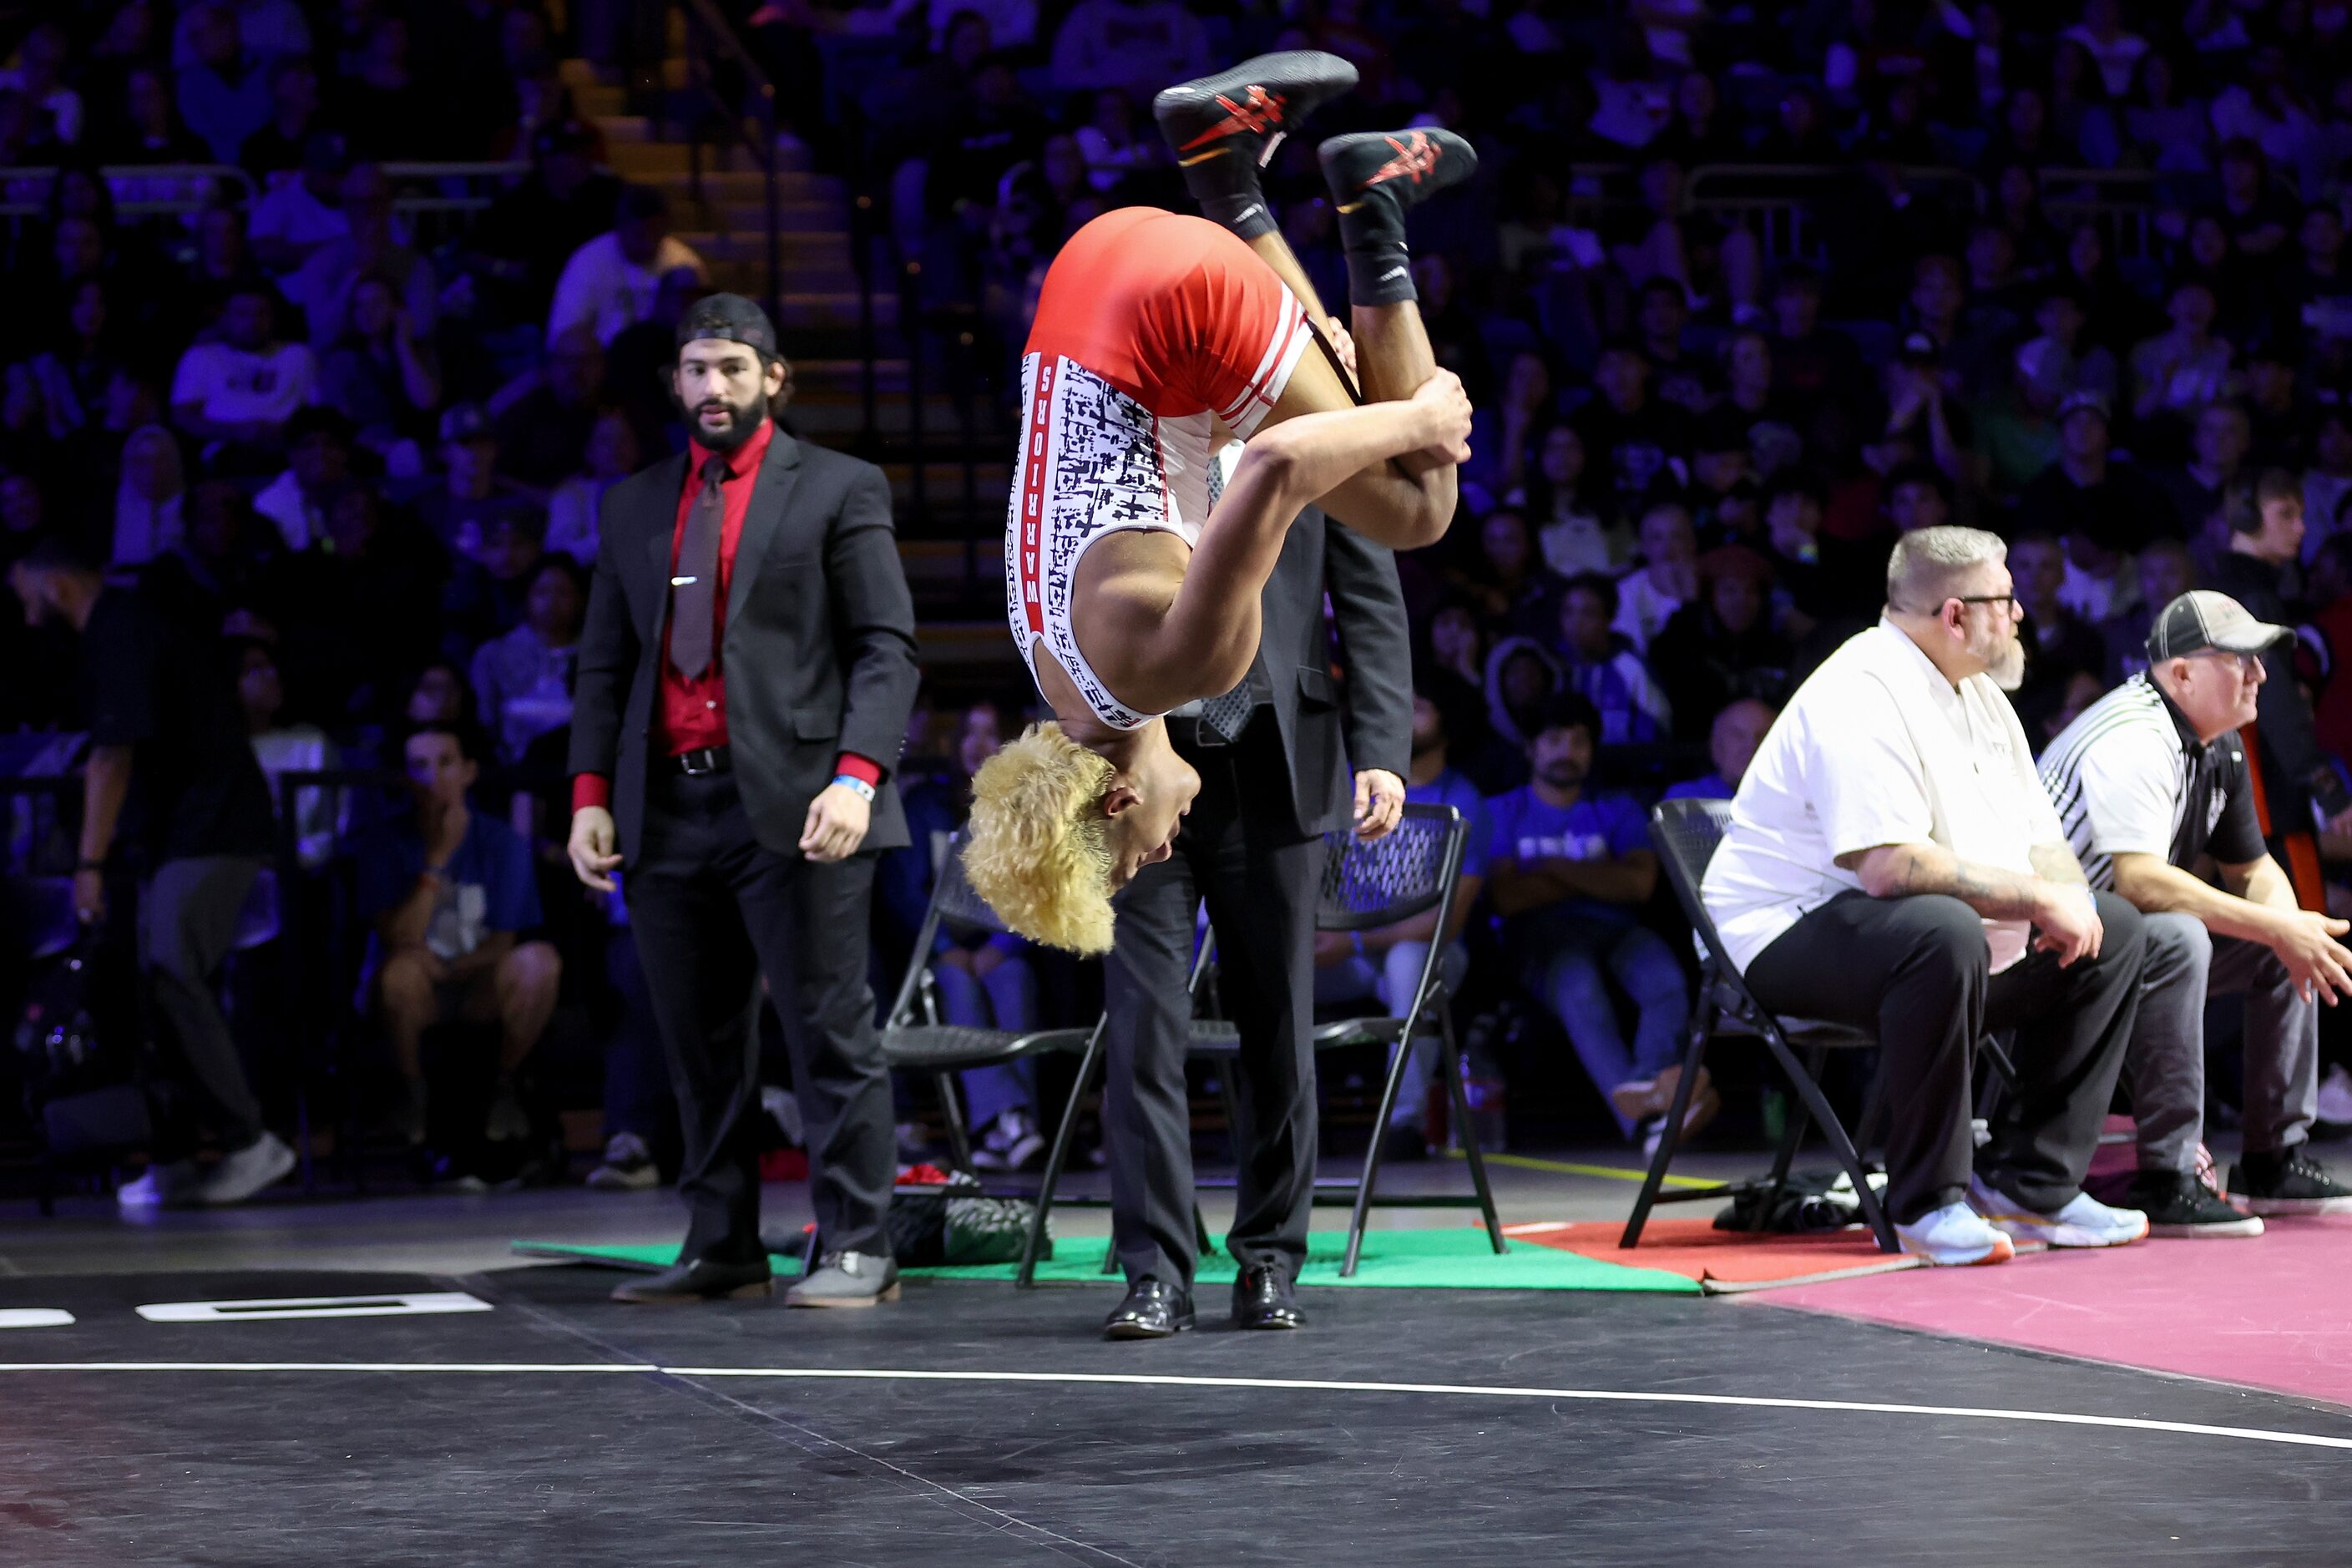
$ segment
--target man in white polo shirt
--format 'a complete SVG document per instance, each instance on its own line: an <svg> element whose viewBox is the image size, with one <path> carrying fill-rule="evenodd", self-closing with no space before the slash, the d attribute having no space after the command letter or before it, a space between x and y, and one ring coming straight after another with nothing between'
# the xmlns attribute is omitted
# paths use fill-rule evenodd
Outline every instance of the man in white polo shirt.
<svg viewBox="0 0 2352 1568"><path fill-rule="evenodd" d="M2352 994L2352 953L2337 942L2347 922L2298 908L2292 883L2264 847L2239 730L2254 721L2265 671L2261 653L2293 637L2288 628L2258 620L2231 597L2196 590L2176 597L2155 617L2147 644L2149 666L2089 708L2055 739L2042 759L2042 778L2093 887L2112 889L2142 911L2149 947L2142 999L2124 1068L2137 1123L2139 1167L2128 1202L2148 1214L2154 1234L2200 1237L2262 1235L2263 1216L2352 1211L2352 1193L2306 1155L2317 1103L2318 1005ZM2204 1009L2209 994L2243 994L2243 1154L2230 1176L2229 1194L2245 1212L2216 1197L2197 1176L2205 1097ZM2220 887L2194 871L2209 857L2220 869Z"/></svg>
<svg viewBox="0 0 2352 1568"><path fill-rule="evenodd" d="M1842 646L1795 693L1746 773L1702 890L1729 957L1766 1008L1871 1031L1880 1043L1881 1092L1892 1113L1886 1142L1887 1208L1906 1250L1937 1264L1996 1263L2012 1256L2011 1237L2064 1247L2119 1246L2147 1234L2143 1215L2104 1205L2080 1191L2136 1015L2146 944L2138 911L2112 893L2094 893L2065 841L2007 697L2023 673L2018 605L1999 537L1942 525L1905 535L1890 557L1885 618ZM2015 1028L2020 1086L1971 1159L1971 1055L1986 1031Z"/></svg>

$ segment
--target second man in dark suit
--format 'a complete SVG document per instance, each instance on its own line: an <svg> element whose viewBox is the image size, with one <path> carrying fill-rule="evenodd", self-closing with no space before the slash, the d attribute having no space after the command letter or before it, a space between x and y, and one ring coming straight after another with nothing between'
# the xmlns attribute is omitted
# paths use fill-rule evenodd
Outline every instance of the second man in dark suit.
<svg viewBox="0 0 2352 1568"><path fill-rule="evenodd" d="M1411 742L1411 669L1406 616L1392 555L1310 508L1292 526L1263 596L1260 652L1241 689L1168 715L1170 740L1202 784L1169 859L1144 867L1118 899L1114 949L1108 962L1108 1062L1104 1119L1114 1201L1114 1240L1129 1293L1105 1325L1110 1339L1158 1338L1190 1327L1196 1253L1186 1064L1196 910L1204 899L1218 944L1220 997L1241 1036L1234 1073L1238 1190L1227 1247L1240 1266L1233 1309L1241 1327L1276 1329L1299 1325L1293 1287L1306 1254L1318 1142L1312 1015L1315 921L1324 833L1351 823L1368 839L1391 830L1401 815ZM1348 676L1342 700L1323 611L1328 588Z"/></svg>
<svg viewBox="0 0 2352 1568"><path fill-rule="evenodd" d="M896 1169L890 1100L866 966L874 852L908 842L896 788L878 786L899 755L918 681L912 604L898 555L886 478L872 465L796 441L770 416L790 377L766 314L740 296L718 295L692 306L678 329L675 387L693 437L688 450L614 486L604 501L598 557L580 650L570 766L576 778L570 855L583 883L602 889L625 865L627 902L679 1105L685 1152L679 1184L692 1217L677 1266L617 1289L623 1301L690 1300L769 1292L770 1268L758 1226L756 1010L762 974L783 1016L807 1138L823 1265L786 1294L792 1306L865 1307L898 1295L884 1220Z"/></svg>

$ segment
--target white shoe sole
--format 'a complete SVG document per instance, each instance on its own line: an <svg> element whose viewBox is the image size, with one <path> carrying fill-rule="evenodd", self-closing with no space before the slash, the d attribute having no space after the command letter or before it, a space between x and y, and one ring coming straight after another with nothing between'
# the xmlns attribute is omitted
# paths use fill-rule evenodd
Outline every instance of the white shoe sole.
<svg viewBox="0 0 2352 1568"><path fill-rule="evenodd" d="M896 1280L875 1294L845 1297L802 1296L795 1288L785 1293L785 1304L788 1308L852 1310L871 1308L882 1303L898 1301L900 1298L900 1285Z"/></svg>
<svg viewBox="0 0 2352 1568"><path fill-rule="evenodd" d="M207 1183L198 1194L197 1201L206 1206L226 1206L245 1202L282 1179L299 1163L294 1152L282 1142L274 1142L267 1163L257 1171L247 1173L235 1183Z"/></svg>
<svg viewBox="0 0 2352 1568"><path fill-rule="evenodd" d="M1931 1267L1967 1267L1992 1265L2011 1261L2014 1255L2014 1247L2007 1235L1997 1236L1992 1245L1979 1252L1968 1253L1938 1252L1898 1231L1898 1240L1906 1255L1922 1258Z"/></svg>
<svg viewBox="0 0 2352 1568"><path fill-rule="evenodd" d="M2075 1225L2054 1222L2042 1215L2000 1213L1984 1215L1987 1221L2017 1241L2038 1242L2054 1249L2096 1249L2125 1246L2139 1240L2149 1234L2146 1220L2130 1231L2104 1231Z"/></svg>
<svg viewBox="0 0 2352 1568"><path fill-rule="evenodd" d="M2265 1227L2261 1218L2250 1215L2234 1222L2184 1223L2166 1224L2150 1222L2149 1234L2156 1237L2184 1239L2250 1238L2263 1236Z"/></svg>
<svg viewBox="0 0 2352 1568"><path fill-rule="evenodd" d="M2315 1199L2250 1198L2232 1192L2227 1199L2233 1205L2252 1215L2298 1216L2352 1213L2352 1196Z"/></svg>

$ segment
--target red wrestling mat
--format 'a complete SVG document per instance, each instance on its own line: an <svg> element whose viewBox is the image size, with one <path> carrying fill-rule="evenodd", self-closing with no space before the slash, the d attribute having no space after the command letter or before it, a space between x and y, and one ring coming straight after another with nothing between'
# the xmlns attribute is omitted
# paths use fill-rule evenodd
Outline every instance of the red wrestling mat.
<svg viewBox="0 0 2352 1568"><path fill-rule="evenodd" d="M1882 1253L1865 1230L1804 1235L1759 1234L1717 1230L1707 1217L1654 1218L1646 1224L1640 1246L1629 1253L1617 1246L1624 1226L1621 1221L1516 1224L1503 1227L1510 1238L1575 1253L1594 1260L1678 1273L1698 1283L1707 1293L1733 1293L1837 1280L1908 1270L1919 1266L1916 1258Z"/></svg>
<svg viewBox="0 0 2352 1568"><path fill-rule="evenodd" d="M1991 1268L1926 1270L1890 1279L1812 1284L1775 1294L1769 1304L2267 1389L2352 1405L2352 1314L2345 1310L2344 1284L2352 1279L2352 1215L2269 1220L2266 1236L2252 1239L2154 1239L2113 1251L2053 1254Z"/></svg>

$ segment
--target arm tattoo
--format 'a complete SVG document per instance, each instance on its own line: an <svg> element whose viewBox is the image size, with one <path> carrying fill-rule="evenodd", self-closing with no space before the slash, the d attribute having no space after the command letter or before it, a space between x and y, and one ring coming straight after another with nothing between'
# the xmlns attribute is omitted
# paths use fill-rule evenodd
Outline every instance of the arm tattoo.
<svg viewBox="0 0 2352 1568"><path fill-rule="evenodd" d="M1928 851L1915 846L1902 849L1891 891L1896 896L1939 894L1958 898L1986 918L2000 920L2032 919L2036 900L2029 879L2007 871L1964 860L1940 850Z"/></svg>

